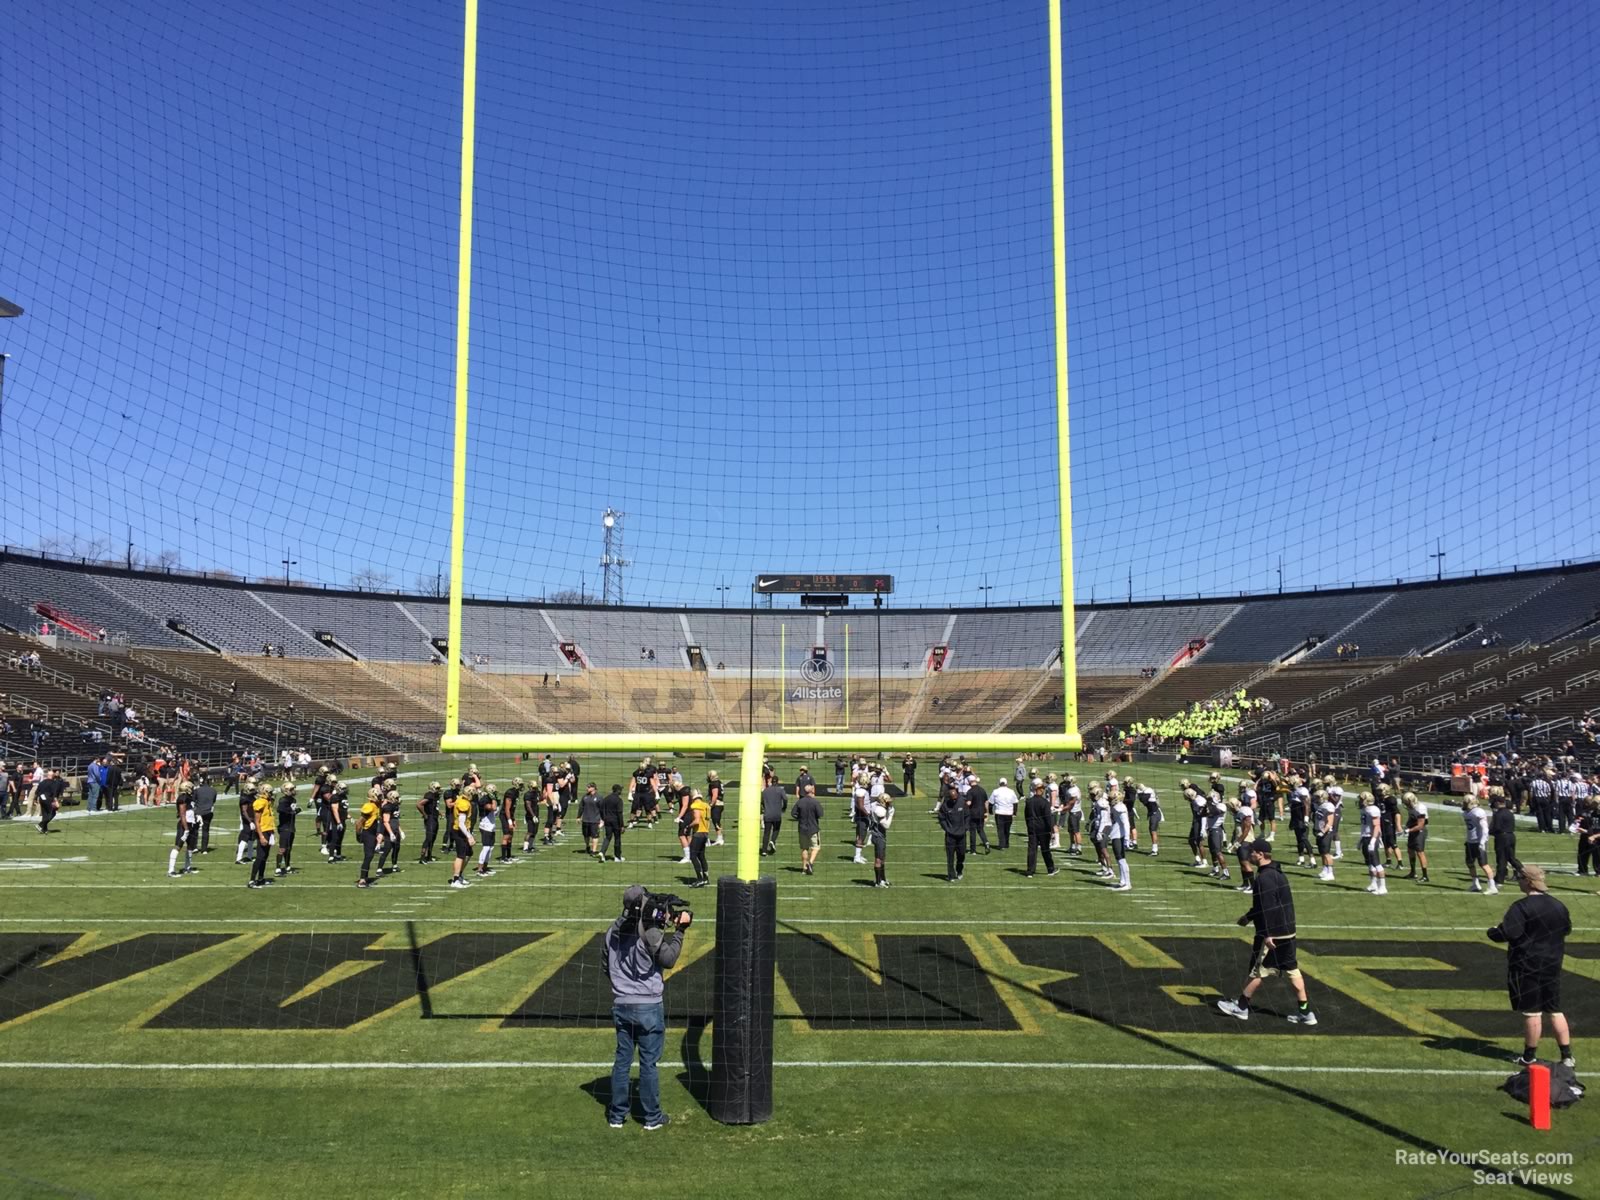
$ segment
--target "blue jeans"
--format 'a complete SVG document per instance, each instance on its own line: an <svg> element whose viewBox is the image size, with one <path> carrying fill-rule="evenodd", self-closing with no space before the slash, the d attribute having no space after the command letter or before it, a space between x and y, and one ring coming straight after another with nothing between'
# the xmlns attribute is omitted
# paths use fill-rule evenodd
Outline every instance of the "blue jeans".
<svg viewBox="0 0 1600 1200"><path fill-rule="evenodd" d="M629 1078L636 1045L640 1064L639 1085L640 1100L645 1123L654 1123L662 1116L657 1066L664 1048L666 1023L663 1003L641 1005L613 1005L613 1019L617 1035L616 1051L611 1082L611 1098L607 1110L608 1122L618 1123L626 1120L629 1110Z"/></svg>
<svg viewBox="0 0 1600 1200"><path fill-rule="evenodd" d="M94 812L98 810L99 806L99 800L101 789L99 785L92 781L87 782L87 800L86 807L88 812Z"/></svg>

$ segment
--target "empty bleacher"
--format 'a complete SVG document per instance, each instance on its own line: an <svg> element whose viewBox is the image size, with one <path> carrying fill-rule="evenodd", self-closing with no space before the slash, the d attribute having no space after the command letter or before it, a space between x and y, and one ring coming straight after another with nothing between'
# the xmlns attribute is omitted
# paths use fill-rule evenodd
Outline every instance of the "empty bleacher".
<svg viewBox="0 0 1600 1200"><path fill-rule="evenodd" d="M1260 663L1279 659L1311 638L1326 639L1334 636L1384 599L1387 593L1366 591L1263 599L1242 603L1238 613L1221 628L1205 654L1205 662Z"/></svg>
<svg viewBox="0 0 1600 1200"><path fill-rule="evenodd" d="M1411 587L1394 592L1386 603L1345 631L1338 642L1358 644L1362 656L1387 657L1427 651L1446 640L1477 625L1488 626L1503 613L1526 600L1549 583L1546 577L1517 576L1490 580L1462 582L1438 587ZM1326 641L1312 656L1323 658L1335 655L1338 644Z"/></svg>
<svg viewBox="0 0 1600 1200"><path fill-rule="evenodd" d="M1230 617L1238 605L1195 603L1098 609L1078 627L1077 660L1079 672L1136 673L1143 668L1164 668L1193 639L1209 637L1219 624Z"/></svg>

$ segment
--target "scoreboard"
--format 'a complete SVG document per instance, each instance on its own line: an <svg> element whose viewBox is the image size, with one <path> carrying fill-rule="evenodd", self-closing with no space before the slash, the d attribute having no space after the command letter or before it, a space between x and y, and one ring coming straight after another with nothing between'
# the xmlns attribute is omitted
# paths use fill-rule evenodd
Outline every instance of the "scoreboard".
<svg viewBox="0 0 1600 1200"><path fill-rule="evenodd" d="M893 577L887 574L801 574L772 572L758 574L754 582L754 590L759 594L827 593L841 594L889 594L893 592Z"/></svg>

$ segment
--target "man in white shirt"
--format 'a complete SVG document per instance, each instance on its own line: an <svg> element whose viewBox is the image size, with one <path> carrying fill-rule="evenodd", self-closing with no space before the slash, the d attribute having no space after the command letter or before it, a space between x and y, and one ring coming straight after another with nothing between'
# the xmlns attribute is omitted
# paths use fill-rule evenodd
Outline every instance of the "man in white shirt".
<svg viewBox="0 0 1600 1200"><path fill-rule="evenodd" d="M996 848L1002 852L1008 849L1010 833L1019 799L1017 793L1002 777L995 789L989 796L989 805L995 819L997 834Z"/></svg>

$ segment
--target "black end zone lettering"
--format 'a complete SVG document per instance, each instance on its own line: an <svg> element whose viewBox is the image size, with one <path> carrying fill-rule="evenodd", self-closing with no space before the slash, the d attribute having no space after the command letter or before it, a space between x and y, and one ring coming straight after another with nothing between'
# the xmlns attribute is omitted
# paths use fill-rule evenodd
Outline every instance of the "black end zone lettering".
<svg viewBox="0 0 1600 1200"><path fill-rule="evenodd" d="M52 964L50 960L84 935L78 933L0 934L0 1023L108 985L154 967L161 966L228 939L232 935L187 933L141 935Z"/></svg>

